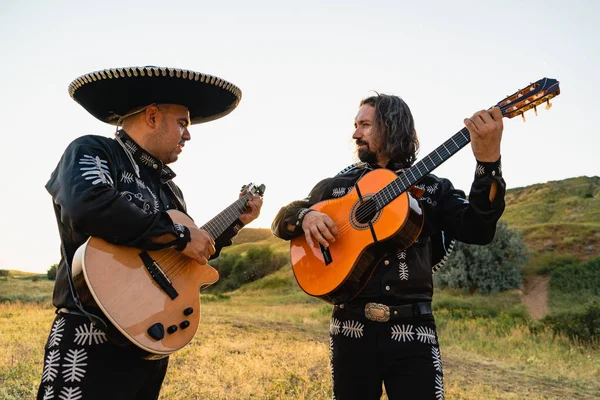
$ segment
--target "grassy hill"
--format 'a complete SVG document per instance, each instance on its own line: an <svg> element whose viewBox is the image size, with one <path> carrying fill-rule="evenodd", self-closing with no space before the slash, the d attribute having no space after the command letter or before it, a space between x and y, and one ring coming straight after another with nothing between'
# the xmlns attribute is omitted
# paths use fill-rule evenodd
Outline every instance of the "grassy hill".
<svg viewBox="0 0 600 400"><path fill-rule="evenodd" d="M555 181L518 188L508 190L506 196L506 209L502 219L506 221L511 228L515 228L523 232L525 241L530 250L542 253L569 254L581 259L587 259L597 256L600 252L600 177L596 176L590 177L583 176L559 181Z"/></svg>
<svg viewBox="0 0 600 400"><path fill-rule="evenodd" d="M502 219L508 223L510 228L522 231L527 245L530 250L541 253L569 254L581 259L588 259L600 255L600 176L589 177L583 176L559 181L552 181L520 188L508 189L506 196L506 209ZM233 246L224 249L224 253L241 254L251 246L269 246L274 252L289 252L289 244L273 236L269 229L244 228L234 239Z"/></svg>

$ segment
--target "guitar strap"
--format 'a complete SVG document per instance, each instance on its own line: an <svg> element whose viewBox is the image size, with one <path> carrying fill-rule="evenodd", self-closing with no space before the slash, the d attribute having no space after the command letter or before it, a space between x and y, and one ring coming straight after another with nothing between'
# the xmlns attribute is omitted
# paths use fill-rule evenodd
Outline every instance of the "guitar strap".
<svg viewBox="0 0 600 400"><path fill-rule="evenodd" d="M101 318L97 316L86 311L80 301L75 290L72 275L72 271L71 266L67 259L64 243L61 242L61 249L62 255L66 265L67 272L71 295L77 307L82 314L95 326L103 331L107 331L107 325L105 321Z"/></svg>

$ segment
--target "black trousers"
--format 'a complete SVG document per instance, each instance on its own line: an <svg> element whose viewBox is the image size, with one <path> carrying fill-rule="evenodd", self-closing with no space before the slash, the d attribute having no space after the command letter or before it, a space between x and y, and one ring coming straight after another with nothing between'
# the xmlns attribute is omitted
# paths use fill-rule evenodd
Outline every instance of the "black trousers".
<svg viewBox="0 0 600 400"><path fill-rule="evenodd" d="M374 322L359 314L335 307L330 324L330 353L334 400L370 400L381 399L383 382L389 400L443 400L444 394L442 364L434 319L432 315L427 315L384 322Z"/></svg>
<svg viewBox="0 0 600 400"><path fill-rule="evenodd" d="M146 360L141 357L137 348L120 346L109 340L106 334L99 330L84 317L72 314L58 314L53 323L45 348L44 364L37 400L58 399L91 400L101 399L116 400L151 400L158 399L161 386L167 370L168 357L157 360Z"/></svg>

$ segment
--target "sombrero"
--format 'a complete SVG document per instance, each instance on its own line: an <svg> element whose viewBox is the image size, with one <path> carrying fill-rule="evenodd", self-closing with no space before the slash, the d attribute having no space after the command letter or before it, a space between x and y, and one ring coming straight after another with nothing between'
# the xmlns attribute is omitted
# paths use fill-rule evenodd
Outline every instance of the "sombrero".
<svg viewBox="0 0 600 400"><path fill-rule="evenodd" d="M72 98L97 119L112 125L119 125L122 117L134 110L153 104L178 104L188 107L191 124L197 124L221 118L235 109L241 98L241 90L233 84L215 76L178 68L146 66L104 69L80 76L69 85L69 93Z"/></svg>

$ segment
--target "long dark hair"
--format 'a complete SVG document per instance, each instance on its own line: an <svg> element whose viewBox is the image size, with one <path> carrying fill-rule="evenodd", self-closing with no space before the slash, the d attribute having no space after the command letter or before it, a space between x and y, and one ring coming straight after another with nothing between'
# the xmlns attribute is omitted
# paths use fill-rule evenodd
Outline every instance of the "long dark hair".
<svg viewBox="0 0 600 400"><path fill-rule="evenodd" d="M400 168L409 168L415 161L419 147L419 143L415 129L413 116L407 104L398 96L382 94L377 93L377 95L366 98L361 101L360 105L369 104L375 108L375 119L374 124L379 134L381 134L381 153L388 158L392 162L399 165Z"/></svg>

